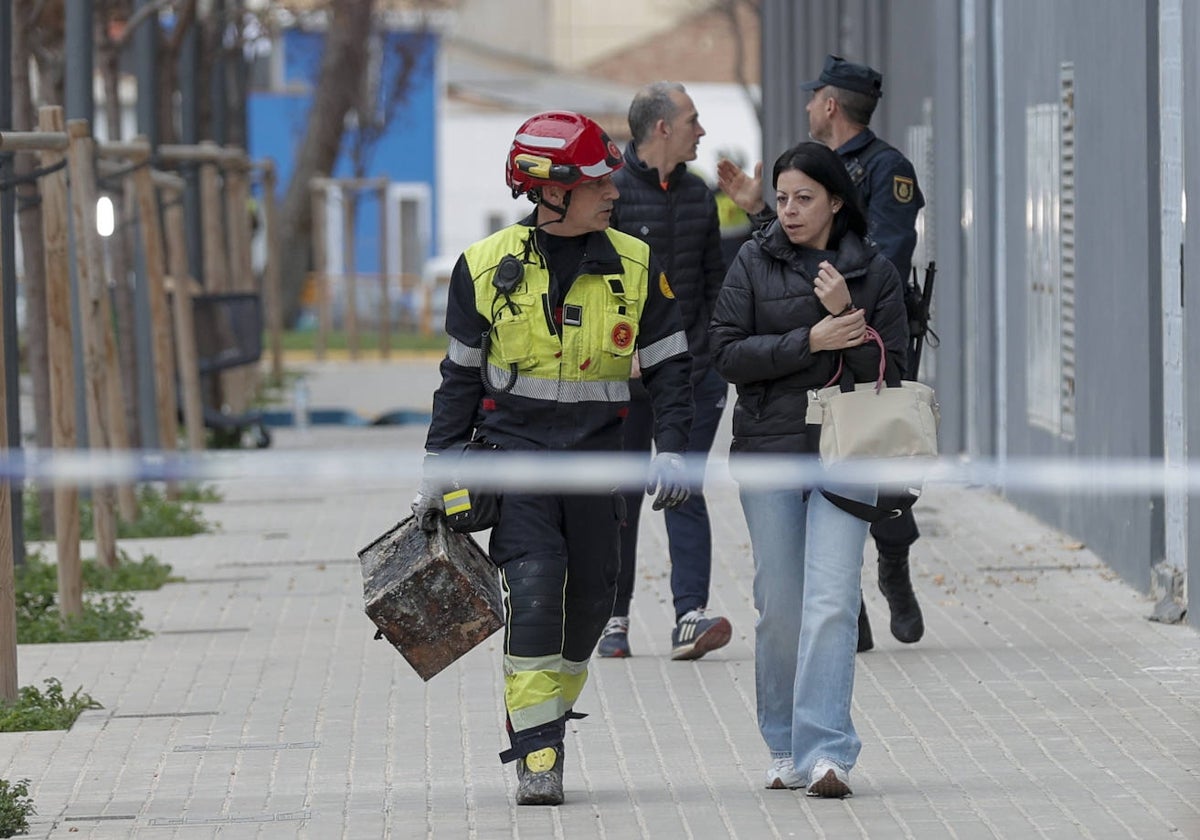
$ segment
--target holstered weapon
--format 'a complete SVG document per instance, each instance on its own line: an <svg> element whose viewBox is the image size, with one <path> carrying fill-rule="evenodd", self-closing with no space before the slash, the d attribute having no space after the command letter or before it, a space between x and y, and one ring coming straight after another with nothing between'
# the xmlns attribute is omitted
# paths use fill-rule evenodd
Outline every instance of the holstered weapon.
<svg viewBox="0 0 1200 840"><path fill-rule="evenodd" d="M936 263L932 261L927 264L923 285L917 285L917 270L914 265L910 280L905 289L905 300L909 323L910 344L909 348L910 376L915 380L918 374L922 350L928 334L930 346L936 347L940 341L938 335L929 327L931 303L936 273Z"/></svg>

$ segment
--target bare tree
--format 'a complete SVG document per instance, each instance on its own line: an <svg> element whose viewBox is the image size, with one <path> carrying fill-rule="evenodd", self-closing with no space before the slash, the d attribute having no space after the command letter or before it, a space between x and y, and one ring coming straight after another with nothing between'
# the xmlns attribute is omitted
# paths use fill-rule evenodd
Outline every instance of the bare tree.
<svg viewBox="0 0 1200 840"><path fill-rule="evenodd" d="M196 24L197 0L181 0L174 4L175 22L170 32L163 35L159 43L157 69L158 83L156 94L158 98L157 117L159 142L163 144L175 144L179 141L175 118L175 102L179 89L179 59L184 40Z"/></svg>
<svg viewBox="0 0 1200 840"><path fill-rule="evenodd" d="M416 78L428 69L425 63L431 59L424 47L426 31L423 27L416 32L399 34L394 38L382 37L378 39L379 48L378 67L370 76L378 84L363 86L363 98L355 107L353 127L348 133L349 154L356 178L365 177L374 148L398 115L409 103Z"/></svg>
<svg viewBox="0 0 1200 840"><path fill-rule="evenodd" d="M742 89L748 102L753 108L760 126L763 119L761 97L755 94L745 71L745 42L746 18L750 18L759 31L761 30L761 9L760 0L718 0L713 7L725 16L732 32L732 42L735 46L734 71L735 77Z"/></svg>
<svg viewBox="0 0 1200 840"><path fill-rule="evenodd" d="M24 260L24 282L26 305L27 361L32 386L35 414L40 420L51 416L42 216L37 185L31 182L17 188L20 233ZM19 36L12 39L12 64L14 127L25 131L37 130L37 120L30 66L31 53L44 33L53 29L53 21L42 22L45 0L18 5L14 27ZM42 534L53 533L53 492L44 486L39 492L39 512ZM37 157L30 152L15 156L14 173L19 179L31 175L37 166ZM35 440L39 448L48 450L52 444L49 422L38 422L35 427Z"/></svg>
<svg viewBox="0 0 1200 840"><path fill-rule="evenodd" d="M363 82L367 68L368 52L363 46L370 41L374 0L342 0L333 5L332 17L326 34L324 52L304 138L297 155L295 168L290 179L281 211L280 240L283 244L281 258L285 320L290 323L294 320L308 266L312 222L309 182L314 177L329 175L340 151L347 116L362 99Z"/></svg>
<svg viewBox="0 0 1200 840"><path fill-rule="evenodd" d="M138 407L140 394L137 385L137 363L134 290L129 280L129 267L131 263L131 228L126 224L125 205L118 194L113 204L116 227L105 247L109 257L107 261L111 269L113 311L116 322L116 340L125 424L129 432L130 445L136 448L141 444L141 427ZM120 62L122 53L138 23L147 19L150 10L162 5L166 0L159 0L140 9L136 15L130 16L130 0L100 0L94 7L94 37L96 64L101 76L104 93L104 112L107 140L118 141L122 139L122 109L120 99Z"/></svg>

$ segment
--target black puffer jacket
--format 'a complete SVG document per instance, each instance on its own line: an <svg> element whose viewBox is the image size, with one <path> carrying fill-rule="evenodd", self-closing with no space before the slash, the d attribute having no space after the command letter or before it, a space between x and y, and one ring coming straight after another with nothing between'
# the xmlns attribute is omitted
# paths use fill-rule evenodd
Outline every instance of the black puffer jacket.
<svg viewBox="0 0 1200 840"><path fill-rule="evenodd" d="M611 220L612 227L646 241L667 276L669 286L679 303L680 312L693 358L693 384L705 373L710 365L707 330L713 307L725 273L716 203L703 179L687 171L685 164L680 164L666 177L666 189L661 185L658 170L648 167L638 156L635 144L631 141L627 146L624 155L626 165L612 176L620 192Z"/></svg>
<svg viewBox="0 0 1200 840"><path fill-rule="evenodd" d="M733 452L809 452L805 424L808 390L826 385L837 369L839 351L809 351L809 329L828 314L815 294L812 279L777 220L743 246L728 273L715 307L709 336L715 369L737 388L738 397L733 416ZM879 332L887 351L889 367L901 372L909 335L899 276L891 263L854 233L846 233L832 262L845 278L854 306L865 310L866 322ZM880 354L873 343L840 352L858 382L875 381Z"/></svg>

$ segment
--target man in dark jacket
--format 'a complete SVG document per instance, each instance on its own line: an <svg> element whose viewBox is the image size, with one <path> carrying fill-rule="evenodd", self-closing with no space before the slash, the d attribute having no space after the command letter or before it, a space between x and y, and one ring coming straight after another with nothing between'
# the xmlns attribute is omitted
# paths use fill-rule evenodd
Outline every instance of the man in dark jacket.
<svg viewBox="0 0 1200 840"><path fill-rule="evenodd" d="M810 136L838 153L859 190L867 213L868 236L896 268L903 285L909 276L917 238L916 219L924 201L912 164L902 153L876 136L867 126L882 95L882 75L866 65L849 62L838 56L828 55L819 77L800 86L812 94L807 106ZM911 585L908 552L920 535L910 508L903 515L873 524L870 530L879 551L878 576L880 589L889 603L892 635L903 643L915 643L924 635L923 617ZM760 163L752 178L733 162L723 158L718 164L718 180L720 187L762 227L776 216L763 199ZM871 649L873 642L864 602L859 623L859 651ZM908 358L907 378L916 379L915 359Z"/></svg>
<svg viewBox="0 0 1200 840"><path fill-rule="evenodd" d="M628 112L632 139L624 152L625 167L613 175L621 194L615 205L611 226L646 241L670 278L670 287L663 292L677 299L692 358L693 422L687 445L687 453L700 456L710 450L726 400L728 385L712 368L708 346L708 323L725 271L716 203L703 179L687 171L686 162L695 159L698 142L705 133L693 102L681 83L656 82L638 91ZM671 584L676 620L672 635L672 659L694 660L728 643L733 629L726 618L707 614L712 558L711 531L704 495L696 491L684 504L664 512L671 564ZM598 656L619 657L631 655L628 640L630 602L634 583L641 494L627 495L627 517L621 540L621 567L614 613L597 647ZM631 380L632 404L625 428L625 450L650 453L653 412L639 379Z"/></svg>

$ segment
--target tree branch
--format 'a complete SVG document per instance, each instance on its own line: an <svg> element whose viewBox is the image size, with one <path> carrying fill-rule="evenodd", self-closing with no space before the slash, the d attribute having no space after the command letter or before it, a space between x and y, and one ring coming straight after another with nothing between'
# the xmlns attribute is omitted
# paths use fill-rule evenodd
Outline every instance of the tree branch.
<svg viewBox="0 0 1200 840"><path fill-rule="evenodd" d="M121 51L129 41L137 27L148 20L152 15L156 15L165 8L174 6L174 0L153 0L149 3L137 9L135 13L128 17L120 37L113 39L114 48Z"/></svg>

